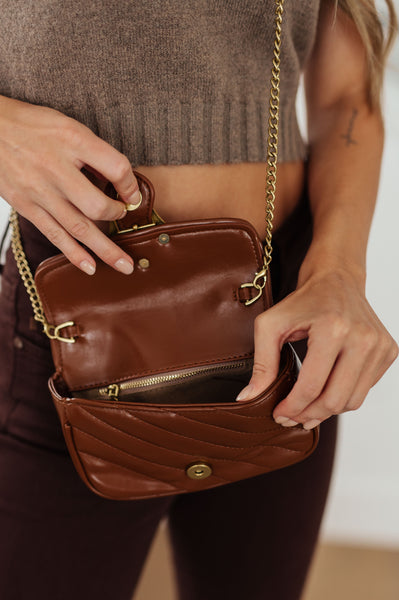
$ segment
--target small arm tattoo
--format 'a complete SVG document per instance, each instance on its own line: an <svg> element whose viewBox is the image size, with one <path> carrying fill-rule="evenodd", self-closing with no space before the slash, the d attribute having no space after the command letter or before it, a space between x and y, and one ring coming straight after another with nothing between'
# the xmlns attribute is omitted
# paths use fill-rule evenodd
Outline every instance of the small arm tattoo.
<svg viewBox="0 0 399 600"><path fill-rule="evenodd" d="M347 131L346 133L341 135L341 136L346 142L346 146L355 145L357 144L357 142L352 136L354 125L355 120L358 114L358 110L357 109L353 109L351 117L349 122Z"/></svg>

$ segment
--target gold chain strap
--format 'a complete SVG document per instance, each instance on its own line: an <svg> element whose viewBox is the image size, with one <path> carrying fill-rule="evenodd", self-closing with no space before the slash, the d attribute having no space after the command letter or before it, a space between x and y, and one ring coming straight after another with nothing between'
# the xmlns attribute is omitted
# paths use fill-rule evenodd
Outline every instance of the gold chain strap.
<svg viewBox="0 0 399 600"><path fill-rule="evenodd" d="M263 269L255 275L253 282L244 284L240 287L252 287L259 291L255 297L245 302L246 305L250 305L260 297L265 286L268 268L271 262L272 250L272 233L276 190L277 156L279 120L280 70L282 20L284 0L275 0L275 35L272 68L271 87L269 107L267 150L267 164L265 190L266 226L265 230L264 261ZM22 244L18 219L18 213L12 207L9 218L12 230L11 241L11 246L18 268L21 277L28 293L34 314L34 319L42 324L44 331L49 338L71 343L75 339L62 337L59 332L64 327L73 326L72 321L57 326L51 325L46 320L43 308Z"/></svg>
<svg viewBox="0 0 399 600"><path fill-rule="evenodd" d="M275 36L273 56L271 86L269 108L268 135L267 146L267 164L265 194L266 219L265 240L265 268L267 269L270 264L272 256L272 235L276 189L278 150L279 112L280 88L280 64L283 10L284 0L276 0L275 23Z"/></svg>
<svg viewBox="0 0 399 600"><path fill-rule="evenodd" d="M26 257L22 244L18 219L18 214L14 208L11 209L9 220L11 227L11 246L15 260L17 264L19 272L30 299L34 315L34 319L42 324L45 330L47 323L43 308L34 280L33 276Z"/></svg>
<svg viewBox="0 0 399 600"><path fill-rule="evenodd" d="M22 280L29 296L34 315L34 319L42 324L44 333L50 338L69 343L75 343L74 337L65 337L60 334L61 330L67 327L71 327L75 324L71 321L60 324L57 326L49 324L46 319L41 301L35 284L34 279L25 254L22 244L18 219L18 213L12 208L9 219L11 227L11 246L18 268Z"/></svg>
<svg viewBox="0 0 399 600"><path fill-rule="evenodd" d="M249 306L258 300L261 296L267 280L268 270L272 257L272 235L276 190L276 186L278 151L279 111L280 87L280 64L283 8L284 0L275 0L275 36L273 53L271 85L269 107L268 133L267 144L267 163L265 187L265 221L266 219L264 250L264 258L263 267L260 271L256 273L252 282L242 284L240 288L254 288L256 292L253 298L245 301L245 306Z"/></svg>

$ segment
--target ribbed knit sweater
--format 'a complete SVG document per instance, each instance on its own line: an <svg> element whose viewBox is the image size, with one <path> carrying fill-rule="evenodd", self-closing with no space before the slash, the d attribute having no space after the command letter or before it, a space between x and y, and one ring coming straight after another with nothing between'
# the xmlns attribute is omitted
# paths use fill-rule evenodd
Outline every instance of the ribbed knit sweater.
<svg viewBox="0 0 399 600"><path fill-rule="evenodd" d="M134 165L256 162L265 160L270 76L274 33L274 0L0 0L0 94L32 103L52 107L80 121L127 156ZM314 42L320 0L285 0L283 32L279 161L288 161L305 157L306 149L298 129L295 106L299 76Z"/></svg>

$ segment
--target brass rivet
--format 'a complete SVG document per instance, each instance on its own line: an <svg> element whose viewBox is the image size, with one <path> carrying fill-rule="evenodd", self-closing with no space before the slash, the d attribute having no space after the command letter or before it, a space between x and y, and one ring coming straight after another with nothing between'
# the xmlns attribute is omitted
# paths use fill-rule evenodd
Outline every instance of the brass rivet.
<svg viewBox="0 0 399 600"><path fill-rule="evenodd" d="M170 236L168 234L164 233L159 235L158 240L161 244L165 244L169 243L170 239Z"/></svg>
<svg viewBox="0 0 399 600"><path fill-rule="evenodd" d="M138 262L139 266L144 269L147 269L149 267L150 263L148 259L146 258L141 258Z"/></svg>
<svg viewBox="0 0 399 600"><path fill-rule="evenodd" d="M186 469L186 474L189 478L194 479L204 479L208 477L212 474L212 469L207 463L196 463L189 465Z"/></svg>

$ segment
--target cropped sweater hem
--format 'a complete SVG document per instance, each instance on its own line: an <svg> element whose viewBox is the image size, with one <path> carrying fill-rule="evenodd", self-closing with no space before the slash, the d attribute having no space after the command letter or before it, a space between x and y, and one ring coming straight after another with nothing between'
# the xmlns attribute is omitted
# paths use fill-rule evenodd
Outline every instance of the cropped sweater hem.
<svg viewBox="0 0 399 600"><path fill-rule="evenodd" d="M262 162L266 160L267 152L268 106L266 101L247 100L243 101L206 101L198 99L187 102L177 100L163 103L155 102L137 103L125 109L121 104L120 110L102 114L100 122L93 122L92 127L98 135L114 146L131 160L132 164L150 165L212 164L250 162ZM294 106L282 107L280 118L279 150L278 155L282 163L306 158L306 147L299 130ZM138 157L142 158L140 162L134 161Z"/></svg>

